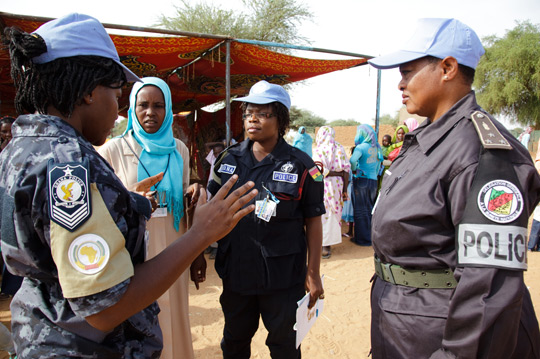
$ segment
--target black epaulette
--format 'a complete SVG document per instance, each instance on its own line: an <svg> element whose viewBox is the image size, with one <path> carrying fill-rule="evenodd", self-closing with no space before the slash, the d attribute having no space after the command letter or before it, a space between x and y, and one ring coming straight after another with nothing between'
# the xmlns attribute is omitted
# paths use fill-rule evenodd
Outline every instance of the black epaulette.
<svg viewBox="0 0 540 359"><path fill-rule="evenodd" d="M217 183L221 185L221 179L215 173L216 169L219 169L221 162L228 153L230 149L240 145L240 143L236 143L226 148L217 156L215 161L214 162L214 171L210 174L210 178L216 182Z"/></svg>
<svg viewBox="0 0 540 359"><path fill-rule="evenodd" d="M482 144L485 149L501 149L510 150L513 148L509 143L501 134L491 120L487 115L479 111L475 111L471 116L471 119L477 131L480 140Z"/></svg>
<svg viewBox="0 0 540 359"><path fill-rule="evenodd" d="M214 163L214 167L216 167L217 164L221 163L221 162L230 149L240 145L240 143L235 143L225 148L222 152L218 154Z"/></svg>

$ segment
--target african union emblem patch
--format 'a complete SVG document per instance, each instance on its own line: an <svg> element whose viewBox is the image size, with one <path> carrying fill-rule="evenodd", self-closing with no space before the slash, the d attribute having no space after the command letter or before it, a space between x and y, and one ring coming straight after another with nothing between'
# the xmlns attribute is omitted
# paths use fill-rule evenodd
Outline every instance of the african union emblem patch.
<svg viewBox="0 0 540 359"><path fill-rule="evenodd" d="M494 180L496 181L491 181L483 186L478 195L478 206L482 214L487 218L495 222L502 223L508 223L513 221L520 216L523 209L523 200L522 195L517 187L509 181L503 180Z"/></svg>
<svg viewBox="0 0 540 359"><path fill-rule="evenodd" d="M74 230L88 219L91 213L90 198L88 184L88 172L87 167L80 163L64 163L56 164L52 161L48 161L48 169L49 213L51 220L70 231Z"/></svg>
<svg viewBox="0 0 540 359"><path fill-rule="evenodd" d="M110 257L110 251L107 242L101 237L95 234L85 234L74 239L69 248L68 256L71 264L76 270L82 273L91 275L100 272L106 265Z"/></svg>

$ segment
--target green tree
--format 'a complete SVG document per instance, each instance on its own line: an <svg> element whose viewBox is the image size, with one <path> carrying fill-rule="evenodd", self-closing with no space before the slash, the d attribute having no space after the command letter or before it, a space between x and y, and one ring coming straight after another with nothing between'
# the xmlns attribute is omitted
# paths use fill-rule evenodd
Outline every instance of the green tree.
<svg viewBox="0 0 540 359"><path fill-rule="evenodd" d="M345 120L341 119L338 120L335 120L329 123L328 122L328 126L334 127L343 126L357 126L362 124L352 119Z"/></svg>
<svg viewBox="0 0 540 359"><path fill-rule="evenodd" d="M122 135L125 130L127 126L127 118L123 118L121 119L116 121L115 124L115 125L111 132L111 137L114 137Z"/></svg>
<svg viewBox="0 0 540 359"><path fill-rule="evenodd" d="M290 127L297 130L298 128L302 126L306 127L307 132L314 133L316 127L318 127L326 125L326 121L321 117L314 114L310 111L302 109L292 106L290 110Z"/></svg>
<svg viewBox="0 0 540 359"><path fill-rule="evenodd" d="M526 22L517 22L516 27L506 33L504 37L489 36L483 39L485 46L486 53L480 60L476 72L474 85L476 89L479 104L491 113L505 115L522 124L540 124L540 26Z"/></svg>
<svg viewBox="0 0 540 359"><path fill-rule="evenodd" d="M399 120L399 113L398 111L394 117L393 117L389 114L385 114L379 117L379 123L382 124L386 125L390 125L394 127L397 127ZM375 122L374 118L373 121L374 122Z"/></svg>
<svg viewBox="0 0 540 359"><path fill-rule="evenodd" d="M313 14L302 4L296 4L294 0L241 0L247 12L240 12L222 9L215 5L209 5L204 2L193 3L189 0L180 0L180 5L175 7L176 13L169 17L162 14L159 19L157 25L174 30L213 34L225 35L237 38L274 42L288 44L309 44L309 40L299 34L300 25L303 21L313 19Z"/></svg>

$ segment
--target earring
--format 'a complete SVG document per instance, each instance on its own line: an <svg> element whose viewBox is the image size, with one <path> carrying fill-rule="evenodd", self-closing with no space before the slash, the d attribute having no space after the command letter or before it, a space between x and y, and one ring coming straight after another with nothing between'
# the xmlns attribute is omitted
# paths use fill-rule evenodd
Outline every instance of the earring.
<svg viewBox="0 0 540 359"><path fill-rule="evenodd" d="M444 80L448 80L448 76L446 74L443 78Z"/></svg>

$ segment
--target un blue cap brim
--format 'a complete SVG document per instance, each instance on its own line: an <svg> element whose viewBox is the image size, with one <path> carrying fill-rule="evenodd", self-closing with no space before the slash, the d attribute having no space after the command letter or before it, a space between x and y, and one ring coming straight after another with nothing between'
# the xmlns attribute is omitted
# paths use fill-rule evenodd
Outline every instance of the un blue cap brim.
<svg viewBox="0 0 540 359"><path fill-rule="evenodd" d="M368 63L376 68L381 69L389 69L398 67L403 64L419 59L423 57L428 56L424 53L413 52L407 51L396 51L396 52L368 60Z"/></svg>

